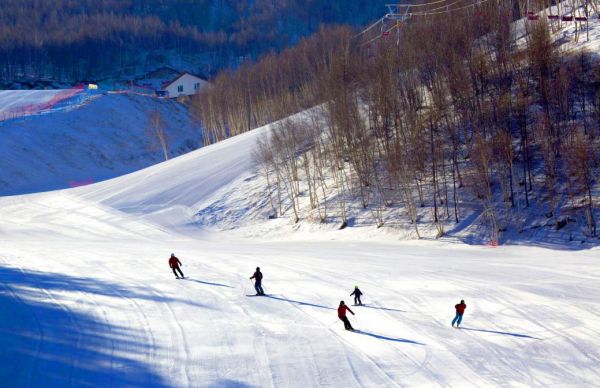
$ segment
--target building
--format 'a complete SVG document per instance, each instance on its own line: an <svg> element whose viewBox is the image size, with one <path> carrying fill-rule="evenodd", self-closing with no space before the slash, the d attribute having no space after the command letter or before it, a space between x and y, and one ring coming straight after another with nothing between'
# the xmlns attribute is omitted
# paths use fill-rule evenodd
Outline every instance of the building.
<svg viewBox="0 0 600 388"><path fill-rule="evenodd" d="M166 95L171 98L175 98L184 95L193 95L206 86L207 80L204 79L186 72L181 74L176 78L173 81L167 82L162 85L162 90L164 90Z"/></svg>
<svg viewBox="0 0 600 388"><path fill-rule="evenodd" d="M152 88L153 91L161 91L165 82L173 80L177 78L181 75L181 71L168 67L164 66L146 73L142 76L135 79L134 82L136 85L144 87Z"/></svg>

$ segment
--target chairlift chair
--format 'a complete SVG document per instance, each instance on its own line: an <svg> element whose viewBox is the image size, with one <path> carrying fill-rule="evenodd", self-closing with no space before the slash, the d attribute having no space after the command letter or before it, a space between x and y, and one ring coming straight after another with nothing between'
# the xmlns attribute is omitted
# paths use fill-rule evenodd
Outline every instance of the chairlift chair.
<svg viewBox="0 0 600 388"><path fill-rule="evenodd" d="M539 20L539 15L532 11L527 11L527 19L533 21Z"/></svg>

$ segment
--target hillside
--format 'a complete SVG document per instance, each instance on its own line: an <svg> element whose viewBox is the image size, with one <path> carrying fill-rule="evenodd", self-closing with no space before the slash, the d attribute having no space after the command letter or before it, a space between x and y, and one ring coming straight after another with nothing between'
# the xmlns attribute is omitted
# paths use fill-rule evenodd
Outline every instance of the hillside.
<svg viewBox="0 0 600 388"><path fill-rule="evenodd" d="M357 35L345 27L318 33L292 48L230 73L220 74L214 87L203 91L195 98L207 137L217 140L247 131L278 119L282 120L254 147L260 175L256 197L265 199L266 205L256 219L285 218L297 229L317 229L356 226L379 228L404 237L456 238L476 244L531 243L559 246L593 246L598 244L600 148L600 80L597 38L599 31L595 7L584 12L581 5L561 5L561 12L570 23L556 19L557 6L514 23L511 1L471 8L452 9L410 18L401 24L381 23L369 30L375 37ZM231 191L213 203L215 209L235 199L245 203L251 201ZM220 215L218 224L227 228L237 224L237 214ZM304 121L286 120L288 116L316 106ZM201 222L213 222L211 213L198 212ZM587 23L572 18L582 13L591 15Z"/></svg>
<svg viewBox="0 0 600 388"><path fill-rule="evenodd" d="M356 45L353 31L346 27L324 29L295 47L221 75L188 105L165 99L97 91L0 91L0 182L0 385L13 388L114 387L304 388L309 387L594 387L600 377L600 236L594 236L600 196L600 78L597 52L600 23L591 26L589 41L572 25L547 24L539 18L512 24L509 11L484 2L450 18L443 14L406 26L404 40L382 39L377 46ZM137 16L157 13L163 23L186 9L195 21L194 6L181 9L179 0L97 1L98 9L116 8L110 19L120 20L123 8L133 12L132 25L145 29ZM292 6L297 3L256 1L240 2L238 10L248 7ZM67 10L89 12L90 2L57 1ZM339 319L341 300L347 305L351 331ZM453 327L459 301L467 303L461 325ZM260 266L264 295L257 295L253 278ZM172 255L180 259L183 279L170 267ZM197 3L217 7L234 4L226 0ZM360 287L363 301L357 305L350 292ZM69 65L73 72L90 70L82 62ZM18 10L19 0L5 2ZM339 3L314 1L313 6ZM0 22L0 42L6 31Z"/></svg>
<svg viewBox="0 0 600 388"><path fill-rule="evenodd" d="M0 9L0 46L4 48L0 53L0 87L29 88L33 85L98 81L109 79L130 79L141 73L166 65L209 76L225 68L238 66L243 61L293 45L302 37L317 31L321 25L342 24L361 25L379 17L385 10L385 1L334 0L304 1L223 1L201 0L142 1L82 0L75 2L71 1L5 0Z"/></svg>
<svg viewBox="0 0 600 388"><path fill-rule="evenodd" d="M59 387L66 385L260 387L303 386L456 386L539 385L590 386L598 380L600 289L597 248L578 252L526 247L471 247L455 243L426 241L400 242L350 230L316 234L281 232L276 240L265 238L260 224L254 225L251 239L229 232L207 232L194 223L194 213L229 189L251 199L253 192L239 183L252 180L251 145L264 129L258 129L122 177L75 189L0 198L0 274L3 329L0 333L0 379L14 386ZM355 284L363 290L365 306L351 306L356 315L349 318L358 332L344 332L335 310L340 300L352 303L348 295ZM256 265L262 268L267 297L254 297L250 277ZM166 261L172 251L181 259L187 280L174 280ZM464 298L468 307L460 330L450 328L454 304ZM246 210L223 206L209 209L215 216Z"/></svg>
<svg viewBox="0 0 600 388"><path fill-rule="evenodd" d="M159 139L149 123L152 112L159 112L164 122L169 157L177 156L199 147L202 143L202 132L186 107L174 101L135 95L101 94L79 95L41 114L0 122L0 166L0 195L10 195L57 189L75 185L99 181L132 172L164 160L163 152ZM37 99L29 98L28 103L41 101L53 92L36 93ZM0 96L9 94L3 91ZM12 103L16 104L17 100L13 98Z"/></svg>
<svg viewBox="0 0 600 388"><path fill-rule="evenodd" d="M34 114L40 111L44 107L49 107L53 105L55 101L57 102L65 92L71 95L76 94L79 90L71 92L68 90L29 90L25 91L21 90L0 90L0 121L5 121L13 118L22 117L29 114Z"/></svg>

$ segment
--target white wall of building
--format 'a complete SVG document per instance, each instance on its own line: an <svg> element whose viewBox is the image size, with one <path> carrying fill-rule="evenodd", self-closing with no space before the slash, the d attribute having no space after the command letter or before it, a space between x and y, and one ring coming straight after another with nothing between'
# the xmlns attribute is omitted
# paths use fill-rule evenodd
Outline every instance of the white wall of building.
<svg viewBox="0 0 600 388"><path fill-rule="evenodd" d="M190 74L185 74L179 78L175 81L168 85L165 89L168 93L168 96L172 98L177 97L181 95L192 95L203 88L207 82L199 77L194 76Z"/></svg>

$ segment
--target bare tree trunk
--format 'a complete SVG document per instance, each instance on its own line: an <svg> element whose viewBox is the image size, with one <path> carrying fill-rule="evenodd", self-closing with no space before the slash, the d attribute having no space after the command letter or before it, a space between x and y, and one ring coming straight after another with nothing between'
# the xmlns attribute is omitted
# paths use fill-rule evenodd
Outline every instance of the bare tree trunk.
<svg viewBox="0 0 600 388"><path fill-rule="evenodd" d="M158 141L163 152L164 159L165 161L169 159L168 155L168 151L167 136L165 130L165 124L161 114L158 110L153 110L150 114L150 125L152 130Z"/></svg>

